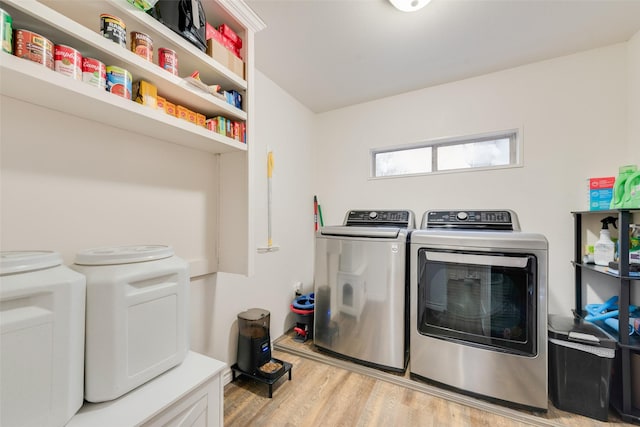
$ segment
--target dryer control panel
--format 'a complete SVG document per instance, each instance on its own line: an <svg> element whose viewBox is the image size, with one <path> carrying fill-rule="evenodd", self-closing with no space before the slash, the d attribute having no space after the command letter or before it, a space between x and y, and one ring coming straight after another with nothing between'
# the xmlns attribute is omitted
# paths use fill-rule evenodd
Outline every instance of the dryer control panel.
<svg viewBox="0 0 640 427"><path fill-rule="evenodd" d="M389 226L405 228L415 228L415 219L412 211L406 210L350 210L347 214L344 221L344 225L347 226L389 227Z"/></svg>
<svg viewBox="0 0 640 427"><path fill-rule="evenodd" d="M427 211L424 215L421 228L425 229L438 228L465 229L498 230L520 231L518 220L515 212L508 210L447 210L445 211L436 210L432 211Z"/></svg>

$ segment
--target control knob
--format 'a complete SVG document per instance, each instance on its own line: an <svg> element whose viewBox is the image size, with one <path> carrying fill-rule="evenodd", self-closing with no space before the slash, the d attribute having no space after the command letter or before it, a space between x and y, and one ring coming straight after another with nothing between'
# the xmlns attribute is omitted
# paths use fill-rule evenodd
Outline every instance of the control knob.
<svg viewBox="0 0 640 427"><path fill-rule="evenodd" d="M378 213L374 211L372 211L371 213L370 211L369 218L373 220L374 218L375 220L378 216Z"/></svg>
<svg viewBox="0 0 640 427"><path fill-rule="evenodd" d="M467 212L462 211L457 213L457 219L461 221L464 221L468 219L468 215Z"/></svg>

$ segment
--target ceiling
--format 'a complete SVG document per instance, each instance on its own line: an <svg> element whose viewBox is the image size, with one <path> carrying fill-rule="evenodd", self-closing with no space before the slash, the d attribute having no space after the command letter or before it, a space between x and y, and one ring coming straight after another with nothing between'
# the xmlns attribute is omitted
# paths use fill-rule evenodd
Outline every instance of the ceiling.
<svg viewBox="0 0 640 427"><path fill-rule="evenodd" d="M387 0L244 0L260 16L268 27L255 35L256 68L311 110L318 113L402 93L629 40L640 28L640 0L434 0L421 10L411 13L396 11Z"/></svg>

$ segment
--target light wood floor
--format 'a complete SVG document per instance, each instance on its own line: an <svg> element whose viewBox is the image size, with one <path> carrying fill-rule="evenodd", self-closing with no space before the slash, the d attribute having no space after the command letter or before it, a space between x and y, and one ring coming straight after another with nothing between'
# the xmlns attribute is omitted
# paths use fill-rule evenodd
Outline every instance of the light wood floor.
<svg viewBox="0 0 640 427"><path fill-rule="evenodd" d="M268 385L250 379L240 378L224 387L224 425L228 427L239 426L446 426L489 426L494 427L511 426L612 427L633 426L622 422L612 411L608 424L558 410L551 405L547 414L537 414L513 409L449 392L407 379L402 376L386 373L319 354L310 342L303 344L292 341L290 333L276 340L273 351L273 357L293 363L292 381L285 375L273 387L273 398L268 398Z"/></svg>

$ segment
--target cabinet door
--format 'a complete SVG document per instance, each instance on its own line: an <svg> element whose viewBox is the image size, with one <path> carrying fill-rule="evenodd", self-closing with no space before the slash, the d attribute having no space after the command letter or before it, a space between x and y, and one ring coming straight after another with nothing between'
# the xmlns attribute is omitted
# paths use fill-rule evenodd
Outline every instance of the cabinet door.
<svg viewBox="0 0 640 427"><path fill-rule="evenodd" d="M222 405L221 380L219 374L185 397L172 404L147 423L144 425L151 427L222 427L222 414L221 409Z"/></svg>

